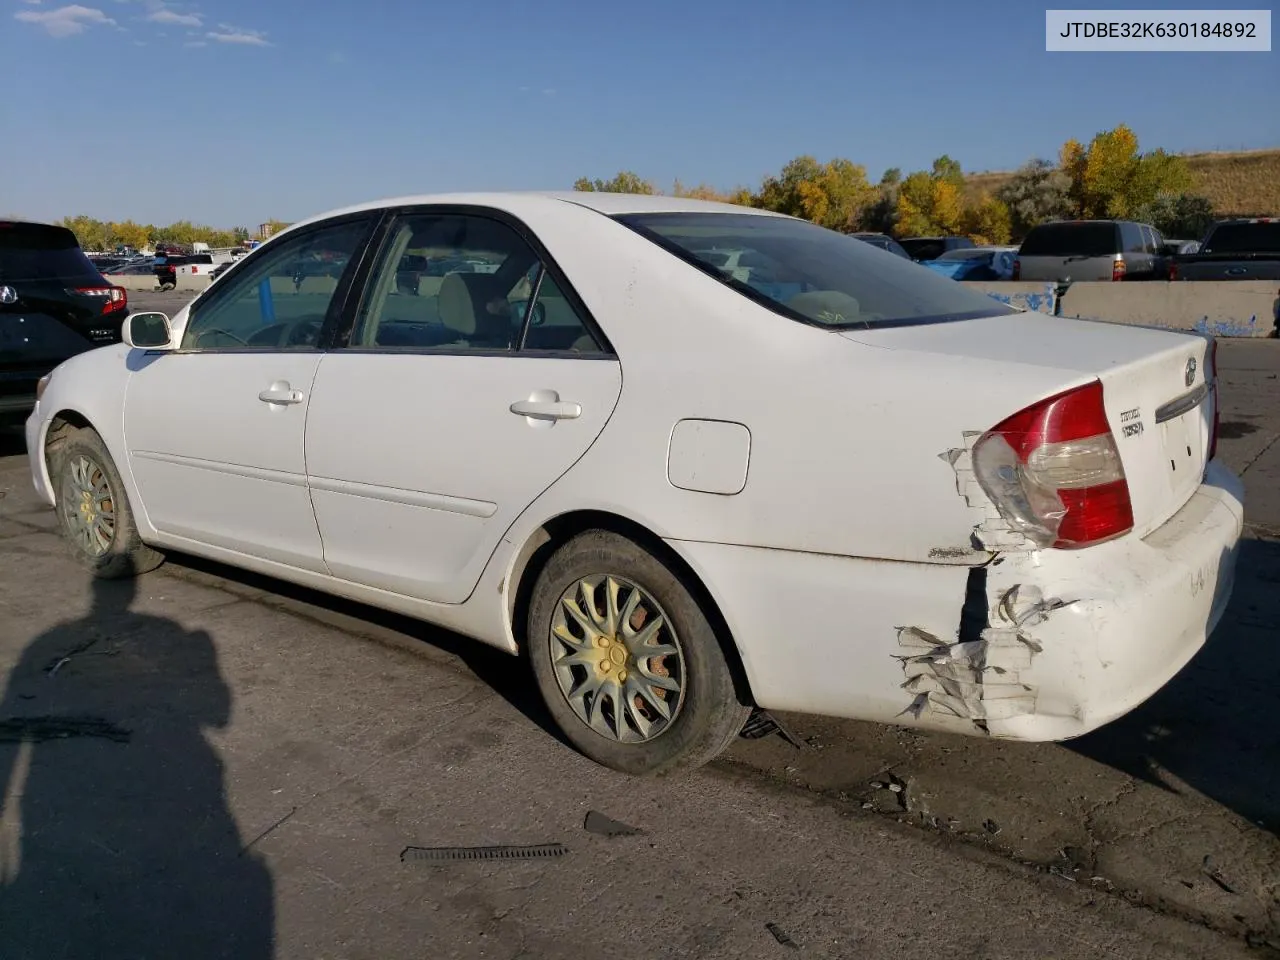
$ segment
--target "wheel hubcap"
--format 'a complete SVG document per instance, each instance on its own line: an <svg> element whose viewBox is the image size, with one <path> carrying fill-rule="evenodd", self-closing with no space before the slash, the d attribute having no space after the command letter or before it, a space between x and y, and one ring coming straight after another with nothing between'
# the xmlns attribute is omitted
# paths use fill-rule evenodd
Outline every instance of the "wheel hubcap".
<svg viewBox="0 0 1280 960"><path fill-rule="evenodd" d="M551 627L551 660L561 692L578 717L598 734L619 742L640 743L652 740L671 726L683 704L685 665L681 643L663 610L650 595L635 583L617 575L583 578L569 587L558 600Z"/></svg>
<svg viewBox="0 0 1280 960"><path fill-rule="evenodd" d="M64 526L74 543L90 557L100 557L110 549L116 530L116 521L114 497L105 471L88 457L79 454L69 462L62 484L61 511Z"/></svg>

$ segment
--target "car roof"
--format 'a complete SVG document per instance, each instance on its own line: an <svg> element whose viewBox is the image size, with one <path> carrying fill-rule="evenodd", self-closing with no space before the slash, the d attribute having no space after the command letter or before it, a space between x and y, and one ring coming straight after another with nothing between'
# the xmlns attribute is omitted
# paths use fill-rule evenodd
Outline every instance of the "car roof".
<svg viewBox="0 0 1280 960"><path fill-rule="evenodd" d="M488 207L515 213L545 205L544 209L567 203L593 210L609 216L642 213L727 213L779 217L785 216L769 211L722 202L658 195L611 193L587 191L491 191L424 194L384 198L327 211L299 221L271 238L291 232L297 228L333 217L392 207L427 205L448 205Z"/></svg>

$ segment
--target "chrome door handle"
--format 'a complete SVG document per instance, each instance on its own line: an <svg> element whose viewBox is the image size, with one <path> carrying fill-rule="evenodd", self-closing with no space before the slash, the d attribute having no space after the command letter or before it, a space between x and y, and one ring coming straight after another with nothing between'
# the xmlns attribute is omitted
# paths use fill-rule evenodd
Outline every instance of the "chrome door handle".
<svg viewBox="0 0 1280 960"><path fill-rule="evenodd" d="M580 417L582 412L581 405L573 402L557 401L541 401L527 400L512 403L509 408L512 413L537 420L554 421L566 419L574 419Z"/></svg>
<svg viewBox="0 0 1280 960"><path fill-rule="evenodd" d="M292 388L287 381L279 381L272 384L270 388L259 393L258 398L264 402L274 404L297 404L302 402L304 398L303 392Z"/></svg>

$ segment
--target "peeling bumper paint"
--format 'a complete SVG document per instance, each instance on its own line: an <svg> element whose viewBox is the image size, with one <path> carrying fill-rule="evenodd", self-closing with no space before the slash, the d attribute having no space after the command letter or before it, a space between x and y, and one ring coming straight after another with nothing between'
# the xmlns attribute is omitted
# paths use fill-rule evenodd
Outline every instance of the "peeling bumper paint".
<svg viewBox="0 0 1280 960"><path fill-rule="evenodd" d="M1231 594L1239 538L1243 527L1242 484L1225 467L1213 462L1201 487L1174 517L1145 539L1128 538L1078 551L1045 550L1003 555L986 569L990 622L975 642L908 653L922 638L909 629L900 633L906 679L902 687L910 697L907 713L926 725L954 728L961 723L996 737L1026 740L1060 740L1083 735L1133 710L1171 680L1201 648L1218 623Z"/></svg>
<svg viewBox="0 0 1280 960"><path fill-rule="evenodd" d="M1228 470L1214 462L1203 484L1178 514L1147 538L1123 538L1081 550L1003 550L977 567L951 563L898 563L694 541L667 540L711 589L739 652L758 707L1010 739L1059 740L1082 735L1133 709L1167 683L1203 645L1229 598L1243 516L1241 484Z"/></svg>

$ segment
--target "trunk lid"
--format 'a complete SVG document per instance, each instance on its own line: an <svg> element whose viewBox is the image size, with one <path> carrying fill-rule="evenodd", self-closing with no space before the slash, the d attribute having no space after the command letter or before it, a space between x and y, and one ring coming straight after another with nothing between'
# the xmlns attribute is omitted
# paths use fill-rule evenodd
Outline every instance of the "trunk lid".
<svg viewBox="0 0 1280 960"><path fill-rule="evenodd" d="M1161 526L1185 504L1203 481L1214 418L1214 399L1209 364L1210 339L1197 335L1024 313L950 323L907 327L844 331L841 335L857 342L886 349L956 356L1056 371L1056 388L1020 400L1007 411L1009 415L1046 397L1096 379L1102 380L1107 415L1123 462L1133 505L1135 535L1142 537ZM973 429L986 430L995 424L975 424Z"/></svg>

